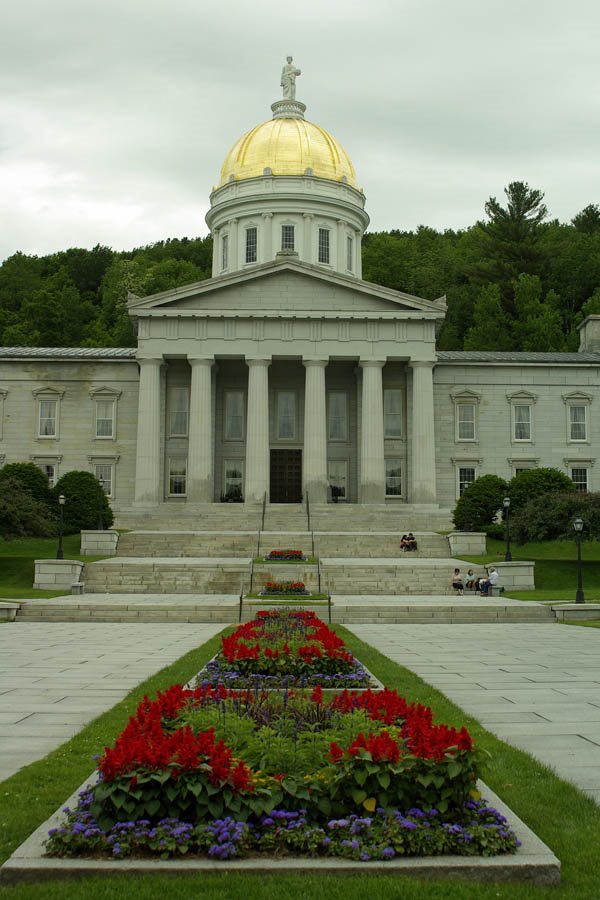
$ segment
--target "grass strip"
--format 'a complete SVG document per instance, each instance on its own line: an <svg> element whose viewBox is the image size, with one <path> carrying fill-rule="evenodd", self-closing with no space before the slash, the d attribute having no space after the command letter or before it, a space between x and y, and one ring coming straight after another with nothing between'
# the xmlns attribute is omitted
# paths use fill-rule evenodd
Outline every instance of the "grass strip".
<svg viewBox="0 0 600 900"><path fill-rule="evenodd" d="M25 599L45 599L64 595L70 592L65 588L56 591L34 589L35 559L56 559L59 539L55 538L21 538L10 541L0 538L0 598L16 600ZM77 560L87 563L106 558L102 556L81 556L80 551L81 535L77 534L63 537L63 551L65 559Z"/></svg>
<svg viewBox="0 0 600 900"><path fill-rule="evenodd" d="M15 900L54 900L58 895L80 900L135 897L139 900L169 896L169 900L202 896L203 900L256 900L281 896L295 900L362 900L367 896L388 900L478 900L594 900L599 896L600 872L596 843L600 832L600 809L593 801L530 756L497 739L434 688L361 641L345 628L335 628L365 665L385 683L413 700L432 706L437 720L456 725L466 724L477 742L492 754L492 759L482 777L555 852L563 863L563 882L560 887L543 888L525 884L479 884L451 881L423 881L407 877L370 874L365 864L365 874L348 878L315 873L267 878L228 872L212 875L139 876L113 875L73 881L0 888L0 897ZM125 699L44 760L31 765L0 785L0 832L5 833L9 825L11 832L0 845L4 857L47 817L90 772L90 754L100 752L105 743L112 742L141 697L176 681L184 681L216 652L218 636L148 680Z"/></svg>

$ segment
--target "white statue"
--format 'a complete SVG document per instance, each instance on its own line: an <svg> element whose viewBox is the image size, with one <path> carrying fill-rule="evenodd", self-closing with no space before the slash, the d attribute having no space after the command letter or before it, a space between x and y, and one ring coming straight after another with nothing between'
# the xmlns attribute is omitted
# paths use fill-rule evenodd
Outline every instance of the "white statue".
<svg viewBox="0 0 600 900"><path fill-rule="evenodd" d="M283 99L295 99L295 80L297 76L301 75L301 70L296 68L292 62L292 56L287 56L287 62L283 67L281 77L281 86L283 89Z"/></svg>

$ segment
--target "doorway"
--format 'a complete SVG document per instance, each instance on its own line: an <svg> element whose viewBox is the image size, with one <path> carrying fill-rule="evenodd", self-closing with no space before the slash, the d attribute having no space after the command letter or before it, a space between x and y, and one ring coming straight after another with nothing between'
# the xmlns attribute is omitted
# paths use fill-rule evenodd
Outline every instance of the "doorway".
<svg viewBox="0 0 600 900"><path fill-rule="evenodd" d="M270 503L300 503L302 499L302 451L298 449L272 449L270 459Z"/></svg>

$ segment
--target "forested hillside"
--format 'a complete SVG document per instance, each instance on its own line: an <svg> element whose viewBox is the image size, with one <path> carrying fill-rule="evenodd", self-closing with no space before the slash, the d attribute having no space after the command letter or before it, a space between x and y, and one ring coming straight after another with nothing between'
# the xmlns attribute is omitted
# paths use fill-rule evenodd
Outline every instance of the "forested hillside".
<svg viewBox="0 0 600 900"><path fill-rule="evenodd" d="M600 313L600 206L591 203L566 225L549 219L542 193L518 181L507 186L502 203L491 197L485 205L485 219L464 230L439 232L424 225L411 232L392 231L366 234L363 240L363 278L431 300L446 293L449 313L438 340L438 349L523 350L527 351L576 350L578 342L575 326L587 313ZM17 253L0 265L0 344L4 346L127 346L135 343L125 305L128 292L142 296L211 277L212 239L171 239L123 253L98 245L92 251L74 248L40 258Z"/></svg>

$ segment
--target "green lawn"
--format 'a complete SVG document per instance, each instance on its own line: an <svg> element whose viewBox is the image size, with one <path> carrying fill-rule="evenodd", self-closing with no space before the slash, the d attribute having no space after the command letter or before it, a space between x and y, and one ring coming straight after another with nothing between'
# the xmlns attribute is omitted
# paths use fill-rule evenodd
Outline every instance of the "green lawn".
<svg viewBox="0 0 600 900"><path fill-rule="evenodd" d="M495 738L438 692L340 627L340 634L375 675L410 698L432 706L437 719L455 725L466 724L480 745L493 757L482 776L555 852L564 865L562 886L551 888L516 885L429 881L370 874L366 864L364 875L345 878L308 872L297 876L244 875L225 872L204 875L142 876L110 875L70 882L55 882L0 888L1 900L53 900L57 897L100 900L116 898L143 900L165 896L176 900L201 896L203 900L254 900L278 897L294 900L424 900L555 900L595 900L599 896L600 872L597 844L600 831L600 807L529 756ZM217 637L136 688L128 697L42 761L32 764L0 785L0 856L2 860L82 782L92 769L91 756L112 740L142 697L177 681L184 682L216 652Z"/></svg>
<svg viewBox="0 0 600 900"><path fill-rule="evenodd" d="M535 562L535 577L536 591L511 592L506 595L515 599L560 602L574 602L577 585L577 550L575 541L551 541L542 543L510 544L513 560L531 560ZM587 602L600 602L600 542L594 541L582 542L582 571L584 595ZM504 559L505 543L488 538L486 556L464 557L467 561L480 565L488 564Z"/></svg>
<svg viewBox="0 0 600 900"><path fill-rule="evenodd" d="M0 538L0 599L48 598L65 594L65 590L54 591L34 590L32 586L34 579L34 559L56 559L58 544L57 538L22 538L8 541ZM64 536L63 541L64 558L90 562L103 557L81 557L80 552L80 534Z"/></svg>

